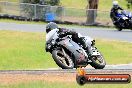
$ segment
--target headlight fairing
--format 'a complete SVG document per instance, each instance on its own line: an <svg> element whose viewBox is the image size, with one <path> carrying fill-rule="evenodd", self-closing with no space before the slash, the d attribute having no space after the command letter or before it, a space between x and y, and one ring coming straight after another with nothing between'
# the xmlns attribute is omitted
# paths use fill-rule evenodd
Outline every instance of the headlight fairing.
<svg viewBox="0 0 132 88"><path fill-rule="evenodd" d="M128 17L123 17L124 20L128 19Z"/></svg>

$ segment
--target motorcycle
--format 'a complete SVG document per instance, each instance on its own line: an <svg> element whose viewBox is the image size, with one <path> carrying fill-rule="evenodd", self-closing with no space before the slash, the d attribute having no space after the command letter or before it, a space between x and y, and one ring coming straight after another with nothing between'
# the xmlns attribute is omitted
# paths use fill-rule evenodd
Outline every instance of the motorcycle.
<svg viewBox="0 0 132 88"><path fill-rule="evenodd" d="M62 38L59 38L58 33L57 34L58 30L59 29L55 29L51 31L46 35L46 46L48 51L46 51L51 53L53 58L57 65L63 69L71 69L81 67L85 67L89 64L96 69L103 69L105 67L106 63L103 56L97 49L95 46L95 40L94 40L87 36L83 37L83 40L84 38L86 44L87 44L89 51L90 52L88 52L82 48L82 45L78 44L72 40L70 35L68 35Z"/></svg>
<svg viewBox="0 0 132 88"><path fill-rule="evenodd" d="M116 15L118 19L118 21L113 20L112 19L113 23L119 32L120 31L123 29L131 29L132 31L132 13L124 10L122 10L121 13L116 14ZM112 13L111 12L111 14L112 14ZM111 18L112 18L112 17L111 16Z"/></svg>

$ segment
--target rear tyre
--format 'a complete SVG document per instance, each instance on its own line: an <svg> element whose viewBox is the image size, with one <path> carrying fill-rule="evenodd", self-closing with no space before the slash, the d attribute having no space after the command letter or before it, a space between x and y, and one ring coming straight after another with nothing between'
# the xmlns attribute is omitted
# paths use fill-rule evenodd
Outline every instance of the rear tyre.
<svg viewBox="0 0 132 88"><path fill-rule="evenodd" d="M63 69L73 69L74 68L74 64L72 59L71 58L68 54L67 54L66 58L62 52L62 50L58 49L52 51L52 56L57 65Z"/></svg>

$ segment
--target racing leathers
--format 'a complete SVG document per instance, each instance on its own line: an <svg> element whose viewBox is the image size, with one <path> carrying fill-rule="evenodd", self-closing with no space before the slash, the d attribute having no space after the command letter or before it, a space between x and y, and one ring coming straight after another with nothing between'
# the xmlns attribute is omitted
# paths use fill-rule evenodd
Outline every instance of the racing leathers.
<svg viewBox="0 0 132 88"><path fill-rule="evenodd" d="M68 35L71 35L72 40L78 44L82 45L83 47L83 49L87 50L87 46L82 35L81 34L76 32L76 31L64 28L57 28L59 29L58 34L59 34L59 38L62 38ZM47 47L46 50L47 52ZM54 29L53 28L53 30L54 30Z"/></svg>
<svg viewBox="0 0 132 88"><path fill-rule="evenodd" d="M118 12L119 14L118 10L124 10L118 5L112 7L110 16L112 19L114 24L118 22L119 20L119 18L117 16Z"/></svg>

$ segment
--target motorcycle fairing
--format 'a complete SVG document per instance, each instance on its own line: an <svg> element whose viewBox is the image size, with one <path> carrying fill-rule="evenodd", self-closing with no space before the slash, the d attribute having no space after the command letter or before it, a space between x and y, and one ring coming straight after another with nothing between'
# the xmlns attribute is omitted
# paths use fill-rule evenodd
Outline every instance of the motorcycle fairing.
<svg viewBox="0 0 132 88"><path fill-rule="evenodd" d="M73 41L69 39L66 39L61 41L58 43L66 48L75 56L75 60L77 65L82 65L83 62L83 66L85 64L86 66L87 58L88 57L84 49L78 45L78 44Z"/></svg>

